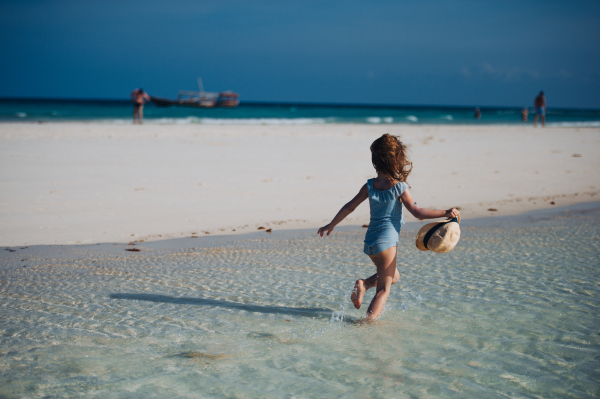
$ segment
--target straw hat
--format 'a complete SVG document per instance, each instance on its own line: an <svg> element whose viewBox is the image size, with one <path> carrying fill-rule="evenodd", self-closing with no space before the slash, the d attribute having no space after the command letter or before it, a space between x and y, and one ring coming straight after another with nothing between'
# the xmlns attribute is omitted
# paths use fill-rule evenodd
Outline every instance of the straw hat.
<svg viewBox="0 0 600 399"><path fill-rule="evenodd" d="M419 250L425 251L430 250L437 253L446 253L453 249L460 239L460 229L459 225L460 221L460 216L441 222L435 222L424 225L419 231L416 238L416 245Z"/></svg>

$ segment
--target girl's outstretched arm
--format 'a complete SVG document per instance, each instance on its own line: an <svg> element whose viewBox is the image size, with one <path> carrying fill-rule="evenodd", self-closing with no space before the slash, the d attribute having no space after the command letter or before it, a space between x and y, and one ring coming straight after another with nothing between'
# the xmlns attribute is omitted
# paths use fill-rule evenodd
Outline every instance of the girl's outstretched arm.
<svg viewBox="0 0 600 399"><path fill-rule="evenodd" d="M447 210L434 210L423 208L418 207L417 204L412 197L408 189L403 192L403 193L400 197L401 201L409 212L415 217L419 219L430 219L443 217L452 218L457 217L460 213L457 208L451 208Z"/></svg>
<svg viewBox="0 0 600 399"><path fill-rule="evenodd" d="M327 225L322 227L318 230L318 234L323 238L323 234L329 235L336 225L338 224L346 217L355 210L358 205L359 205L368 198L368 188L366 184L360 189L358 194L349 202L343 206L331 222Z"/></svg>

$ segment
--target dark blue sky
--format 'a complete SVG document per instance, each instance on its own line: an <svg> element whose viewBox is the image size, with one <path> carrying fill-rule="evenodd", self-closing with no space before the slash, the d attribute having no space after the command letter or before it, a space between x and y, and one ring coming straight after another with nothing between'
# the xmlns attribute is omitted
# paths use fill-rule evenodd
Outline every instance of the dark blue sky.
<svg viewBox="0 0 600 399"><path fill-rule="evenodd" d="M141 86L151 94L174 98L180 89L197 89L196 78L201 76L206 90L231 90L239 92L242 101L301 102L420 105L514 106L530 105L539 90L545 90L550 107L600 108L600 1L460 1L328 1L324 0L278 1L232 1L20 0L0 2L0 97L90 98L125 99L131 90Z"/></svg>

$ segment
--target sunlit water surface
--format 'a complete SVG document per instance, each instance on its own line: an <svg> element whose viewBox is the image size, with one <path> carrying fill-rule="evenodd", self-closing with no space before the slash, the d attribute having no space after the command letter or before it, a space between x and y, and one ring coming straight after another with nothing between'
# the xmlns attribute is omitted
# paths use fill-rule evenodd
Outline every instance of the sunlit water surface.
<svg viewBox="0 0 600 399"><path fill-rule="evenodd" d="M384 315L376 325L359 325L373 292L368 293L362 310L355 310L348 299L355 279L371 275L375 269L361 252L364 229L345 229L324 240L309 232L264 233L264 238L233 238L218 245L176 250L149 244L139 244L140 252L125 252L126 244L104 253L84 247L61 248L61 256L53 256L51 247L44 255L28 253L29 249L2 250L0 261L0 397L210 397L269 398L292 397L474 397L481 398L510 397L572 398L600 396L600 210L463 228L461 242L452 252L443 255L419 252L414 245L415 230L402 231L399 252L400 282L393 287Z"/></svg>

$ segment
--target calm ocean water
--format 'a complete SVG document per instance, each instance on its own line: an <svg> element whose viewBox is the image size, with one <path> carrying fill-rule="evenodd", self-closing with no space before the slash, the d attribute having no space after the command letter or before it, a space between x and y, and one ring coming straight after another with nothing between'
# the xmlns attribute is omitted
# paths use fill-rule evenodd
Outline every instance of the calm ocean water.
<svg viewBox="0 0 600 399"><path fill-rule="evenodd" d="M345 228L322 240L312 231L263 233L206 243L205 239L184 239L178 249L167 242L137 244L141 252L126 252L127 245L115 245L1 249L0 260L0 397L49 397L150 398L183 397L236 398L329 397L434 398L568 398L599 397L600 386L600 208L558 213L463 226L461 240L454 250L444 255L420 252L414 246L415 229L401 231L399 254L400 282L394 286L382 318L375 326L361 326L353 322L364 316L365 309L355 310L348 299L355 278L370 276L375 270L361 250L365 229ZM369 303L372 291L364 299Z"/></svg>
<svg viewBox="0 0 600 399"><path fill-rule="evenodd" d="M371 106L290 104L271 104L243 103L235 109L201 109L178 107L162 108L150 103L144 107L144 115L146 123L167 123L188 124L192 123L215 124L296 124L329 123L392 124L521 124L521 108L481 108L482 117L478 121L474 117L474 107ZM0 99L0 121L103 121L111 123L131 123L132 106L129 101L59 100L18 100ZM548 108L547 121L548 125L569 126L600 126L600 110L556 109ZM534 119L530 109L529 123Z"/></svg>

